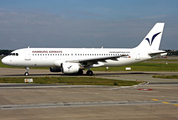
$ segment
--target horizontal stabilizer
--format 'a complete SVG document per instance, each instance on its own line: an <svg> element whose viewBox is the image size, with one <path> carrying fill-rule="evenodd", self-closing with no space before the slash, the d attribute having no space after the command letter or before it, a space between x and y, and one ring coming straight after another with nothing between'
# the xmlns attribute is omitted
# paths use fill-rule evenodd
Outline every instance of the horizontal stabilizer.
<svg viewBox="0 0 178 120"><path fill-rule="evenodd" d="M167 52L165 51L162 51L158 52L150 53L148 54L152 57L163 56L167 55Z"/></svg>

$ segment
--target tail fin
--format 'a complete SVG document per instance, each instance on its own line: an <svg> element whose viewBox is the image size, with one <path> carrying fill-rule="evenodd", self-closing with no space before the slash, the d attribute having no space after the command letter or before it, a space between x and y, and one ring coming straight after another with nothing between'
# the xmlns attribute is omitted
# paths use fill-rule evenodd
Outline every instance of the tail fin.
<svg viewBox="0 0 178 120"><path fill-rule="evenodd" d="M145 49L158 50L160 45L161 40L163 32L164 24L166 23L156 23L155 25L146 36L142 41L136 48L143 49Z"/></svg>

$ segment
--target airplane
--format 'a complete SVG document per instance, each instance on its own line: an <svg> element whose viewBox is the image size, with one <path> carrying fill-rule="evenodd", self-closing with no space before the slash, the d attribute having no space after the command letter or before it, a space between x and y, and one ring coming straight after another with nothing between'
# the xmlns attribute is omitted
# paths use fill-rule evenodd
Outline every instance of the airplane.
<svg viewBox="0 0 178 120"><path fill-rule="evenodd" d="M156 23L154 26L138 46L130 49L128 48L121 48L123 49L115 48L61 48L33 48L27 47L29 48L18 49L12 52L11 53L11 54L7 56L2 59L2 63L8 65L12 66L25 67L27 71L23 74L26 76L30 75L29 74L29 67L49 67L51 72L61 72L65 74L77 74L81 75L83 74L83 70L87 69L89 70L85 73L88 75L93 75L93 71L90 70L90 68L99 67L111 67L118 66L116 67L128 65L152 59L158 57L162 56L166 56L168 54L164 51L159 49L160 44L163 32L164 26L165 23Z"/></svg>

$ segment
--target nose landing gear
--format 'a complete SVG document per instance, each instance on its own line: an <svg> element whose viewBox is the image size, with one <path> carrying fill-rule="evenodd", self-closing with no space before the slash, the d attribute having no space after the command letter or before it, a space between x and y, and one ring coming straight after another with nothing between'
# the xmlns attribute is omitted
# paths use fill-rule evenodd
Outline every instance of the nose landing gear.
<svg viewBox="0 0 178 120"><path fill-rule="evenodd" d="M29 67L26 67L26 72L24 74L25 76L29 76L29 72L27 71L29 71Z"/></svg>

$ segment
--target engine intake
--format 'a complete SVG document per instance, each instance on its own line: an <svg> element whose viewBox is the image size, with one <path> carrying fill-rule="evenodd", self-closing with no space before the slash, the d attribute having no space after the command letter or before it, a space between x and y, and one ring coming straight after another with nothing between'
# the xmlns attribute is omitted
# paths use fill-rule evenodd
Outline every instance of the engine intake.
<svg viewBox="0 0 178 120"><path fill-rule="evenodd" d="M50 72L61 72L61 70L62 72L61 67L50 67Z"/></svg>

